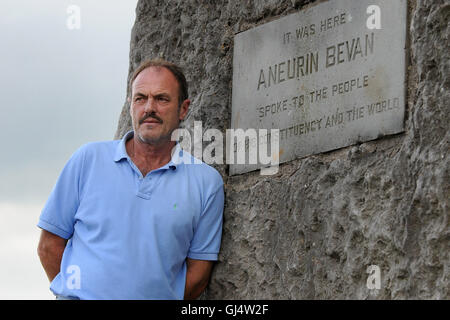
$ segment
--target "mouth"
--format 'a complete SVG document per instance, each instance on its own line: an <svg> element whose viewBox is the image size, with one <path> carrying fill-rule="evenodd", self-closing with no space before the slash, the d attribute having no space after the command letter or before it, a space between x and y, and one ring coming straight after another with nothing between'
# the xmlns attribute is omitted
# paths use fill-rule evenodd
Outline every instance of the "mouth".
<svg viewBox="0 0 450 320"><path fill-rule="evenodd" d="M140 124L160 124L163 122L158 119L152 117L148 117L145 119L140 121Z"/></svg>
<svg viewBox="0 0 450 320"><path fill-rule="evenodd" d="M147 121L143 121L142 123L147 124L160 124L160 122L156 120L145 120Z"/></svg>

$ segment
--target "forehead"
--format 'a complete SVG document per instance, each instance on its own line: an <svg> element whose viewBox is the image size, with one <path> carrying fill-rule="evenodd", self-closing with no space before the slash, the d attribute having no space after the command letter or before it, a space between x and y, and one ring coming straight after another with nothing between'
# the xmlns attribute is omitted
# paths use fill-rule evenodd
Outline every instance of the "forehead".
<svg viewBox="0 0 450 320"><path fill-rule="evenodd" d="M179 87L178 81L171 71L164 67L156 67L152 66L147 68L140 72L134 81L132 85L132 93L134 94L137 92L146 93L149 91L153 94L165 92L165 93L177 95Z"/></svg>

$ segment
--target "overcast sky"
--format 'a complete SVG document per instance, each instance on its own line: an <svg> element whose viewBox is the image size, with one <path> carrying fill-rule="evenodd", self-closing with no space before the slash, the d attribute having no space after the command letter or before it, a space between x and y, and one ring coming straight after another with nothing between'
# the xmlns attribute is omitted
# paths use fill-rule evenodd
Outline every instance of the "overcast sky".
<svg viewBox="0 0 450 320"><path fill-rule="evenodd" d="M3 134L0 163L0 299L52 299L47 279L35 252L40 231L36 226L40 212L64 164L76 149L87 142L113 139L121 109L125 100L130 36L135 17L136 0L72 0L0 0L0 126ZM68 25L76 27L75 11L66 12L71 4L80 8L80 29L69 29Z"/></svg>

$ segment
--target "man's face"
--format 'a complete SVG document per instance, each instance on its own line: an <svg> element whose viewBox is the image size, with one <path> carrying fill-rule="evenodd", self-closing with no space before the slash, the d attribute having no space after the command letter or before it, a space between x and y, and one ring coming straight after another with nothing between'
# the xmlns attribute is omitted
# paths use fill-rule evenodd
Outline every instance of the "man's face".
<svg viewBox="0 0 450 320"><path fill-rule="evenodd" d="M134 131L138 138L145 143L155 145L159 145L170 141L172 132L179 126L179 122L184 119L188 109L190 101L185 99L179 106L179 85L177 80L173 74L167 69L163 67L150 67L145 69L137 76L132 85L132 92L130 112Z"/></svg>

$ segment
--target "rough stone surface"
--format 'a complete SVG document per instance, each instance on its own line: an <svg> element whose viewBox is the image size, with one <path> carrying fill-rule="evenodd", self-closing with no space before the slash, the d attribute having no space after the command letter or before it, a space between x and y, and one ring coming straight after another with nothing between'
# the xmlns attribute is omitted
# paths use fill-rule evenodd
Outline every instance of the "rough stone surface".
<svg viewBox="0 0 450 320"><path fill-rule="evenodd" d="M217 166L226 184L226 201L222 249L204 299L450 299L450 293L449 163L450 43L450 1L440 0L408 1L408 33L407 108L404 133L283 164L276 176L260 176L258 172L229 177L227 165ZM173 1L139 0L136 11L136 22L132 31L130 51L130 74L145 58L161 56L184 67L190 87L192 107L185 124L189 129L194 120L203 121L203 129L216 128L223 130L230 127L231 109L232 51L234 34L317 3L313 1L242 1L238 0L222 1ZM367 267L375 264L381 269L381 289L373 292L366 287ZM126 102L115 134L117 139L132 127Z"/></svg>

